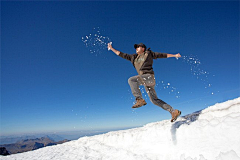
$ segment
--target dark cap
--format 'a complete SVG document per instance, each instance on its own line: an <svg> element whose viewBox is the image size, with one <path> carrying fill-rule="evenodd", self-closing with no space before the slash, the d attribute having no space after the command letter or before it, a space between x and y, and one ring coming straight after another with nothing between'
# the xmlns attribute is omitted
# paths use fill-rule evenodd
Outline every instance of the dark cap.
<svg viewBox="0 0 240 160"><path fill-rule="evenodd" d="M144 48L145 48L146 51L146 45L142 44L144 43L140 43L138 44L134 44L134 47L135 49L140 46Z"/></svg>

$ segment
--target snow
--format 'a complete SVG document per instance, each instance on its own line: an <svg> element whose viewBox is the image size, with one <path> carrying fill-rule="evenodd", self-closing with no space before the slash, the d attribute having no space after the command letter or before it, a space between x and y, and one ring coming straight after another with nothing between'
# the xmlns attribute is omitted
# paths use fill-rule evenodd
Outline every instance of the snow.
<svg viewBox="0 0 240 160"><path fill-rule="evenodd" d="M91 53L96 55L97 57L97 55L103 53L101 52L105 52L105 49L108 48L108 43L111 43L111 39L107 36L103 36L101 32L102 32L100 28L101 27L97 27L92 30L91 34L82 37L82 41L86 47L87 47L90 52Z"/></svg>
<svg viewBox="0 0 240 160"><path fill-rule="evenodd" d="M191 114L180 117L175 123L171 123L170 120L165 120L158 122L150 123L142 127L111 132L105 134L88 137L84 137L77 140L54 146L47 147L33 151L12 155L5 157L0 157L1 160L46 160L50 159L57 160L67 160L72 159L77 160L96 160L100 159L105 160L185 160L240 160L240 107L240 96L239 98L227 101L222 103L218 103L203 110L195 112Z"/></svg>
<svg viewBox="0 0 240 160"><path fill-rule="evenodd" d="M181 58L182 62L186 63L190 67L191 73L191 74L199 80L204 84L205 88L209 88L212 87L212 84L209 83L210 78L215 76L213 75L209 72L201 68L203 68L203 67L201 62L199 58L195 55L191 55L189 56L182 56Z"/></svg>

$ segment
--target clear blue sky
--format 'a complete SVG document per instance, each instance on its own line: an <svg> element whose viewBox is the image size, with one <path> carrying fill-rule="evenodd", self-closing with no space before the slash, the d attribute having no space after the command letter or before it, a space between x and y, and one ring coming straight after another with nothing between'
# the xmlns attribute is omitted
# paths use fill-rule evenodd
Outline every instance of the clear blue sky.
<svg viewBox="0 0 240 160"><path fill-rule="evenodd" d="M210 2L206 1L200 2L179 1L163 2L113 2L109 1L103 2L83 2L79 1L61 2L19 2L15 1L9 2L1 1L1 135L7 135L15 133L29 133L103 129L139 126L152 122L170 118L170 113L152 104L147 96L147 106L135 110L131 109L134 100L127 82L128 78L137 74L131 63L119 57L106 49L101 53L91 53L82 41L82 37L91 34L94 28L99 27L102 35L111 39L113 43L113 47L123 52L131 54L135 53L133 44L143 42L155 52L180 53L185 59L159 59L154 61L154 68L157 85L156 90L159 98L167 102L175 108L181 110L184 115L225 100L232 99L240 96L239 72L239 1L223 2ZM206 71L201 80L190 70L197 65L185 61L197 56L201 64L197 67L197 72ZM168 83L170 87L163 89ZM171 94L169 88L174 89ZM206 84L211 86L206 88Z"/></svg>

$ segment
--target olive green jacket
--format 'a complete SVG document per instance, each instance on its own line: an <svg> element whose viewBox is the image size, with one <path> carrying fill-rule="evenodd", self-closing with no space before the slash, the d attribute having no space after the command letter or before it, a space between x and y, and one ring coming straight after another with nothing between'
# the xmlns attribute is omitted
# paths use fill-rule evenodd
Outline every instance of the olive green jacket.
<svg viewBox="0 0 240 160"><path fill-rule="evenodd" d="M141 75L144 74L154 74L153 67L152 68L153 63L153 59L162 58L167 58L167 53L163 53L150 51L145 51L144 54L144 59L146 60L144 60L142 65L140 69L141 70L137 72ZM127 60L131 61L134 67L135 67L134 62L138 55L139 54L128 54L120 52L119 56Z"/></svg>

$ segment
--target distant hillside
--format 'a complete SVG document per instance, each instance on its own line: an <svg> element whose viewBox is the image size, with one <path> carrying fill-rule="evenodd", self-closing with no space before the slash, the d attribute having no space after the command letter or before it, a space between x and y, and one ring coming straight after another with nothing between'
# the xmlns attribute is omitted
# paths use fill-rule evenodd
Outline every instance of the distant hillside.
<svg viewBox="0 0 240 160"><path fill-rule="evenodd" d="M29 135L13 136L1 136L0 139L0 145L7 144L12 144L22 140L29 139L34 139L43 137L47 137L56 142L66 139L70 139L69 138L65 138L55 134L36 134L34 135Z"/></svg>
<svg viewBox="0 0 240 160"><path fill-rule="evenodd" d="M67 142L70 140L65 140L56 142L48 137L47 136L45 137L37 138L33 139L29 139L21 140L15 143L10 144L6 144L0 145L0 147L5 147L8 152L10 152L10 154L13 154L25 152L34 150L48 146L50 146L65 143L63 142Z"/></svg>

